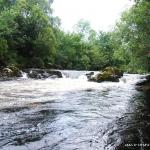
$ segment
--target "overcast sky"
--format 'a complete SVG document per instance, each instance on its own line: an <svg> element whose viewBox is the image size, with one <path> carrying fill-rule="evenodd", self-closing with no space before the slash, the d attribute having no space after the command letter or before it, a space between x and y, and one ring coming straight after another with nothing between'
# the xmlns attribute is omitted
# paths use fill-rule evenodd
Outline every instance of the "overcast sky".
<svg viewBox="0 0 150 150"><path fill-rule="evenodd" d="M115 23L115 21L119 18L122 11L130 7L133 3L133 1L129 0L54 0L54 2L52 6L54 10L54 15L59 17L61 19L62 27L65 31L72 31L73 26L81 19L88 20L91 24L92 28L98 31L98 30L102 30L107 31L111 29Z"/></svg>

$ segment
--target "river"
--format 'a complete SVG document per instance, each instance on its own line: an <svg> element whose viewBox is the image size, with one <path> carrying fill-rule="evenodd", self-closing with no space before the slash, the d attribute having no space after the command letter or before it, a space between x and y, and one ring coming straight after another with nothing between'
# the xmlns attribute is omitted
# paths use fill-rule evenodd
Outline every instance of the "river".
<svg viewBox="0 0 150 150"><path fill-rule="evenodd" d="M63 75L63 78L55 79L35 80L24 77L16 80L0 82L0 149L3 150L124 150L128 149L143 150L147 147L136 145L128 146L125 144L150 144L150 101L148 101L149 93L138 92L135 88L135 84L142 79L143 75L131 74L124 74L123 78L120 79L120 82L104 82L102 83L88 82L85 75L86 71L62 71Z"/></svg>

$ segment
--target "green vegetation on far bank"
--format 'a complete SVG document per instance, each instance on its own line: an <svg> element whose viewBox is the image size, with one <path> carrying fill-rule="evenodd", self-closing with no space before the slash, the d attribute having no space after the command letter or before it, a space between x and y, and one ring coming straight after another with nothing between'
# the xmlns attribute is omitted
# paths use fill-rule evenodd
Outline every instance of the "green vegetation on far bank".
<svg viewBox="0 0 150 150"><path fill-rule="evenodd" d="M75 31L66 33L60 29L60 19L53 16L51 5L54 2L51 0L0 0L0 68L13 64L23 68L49 68L54 67L64 69L91 70L100 70L108 66L115 66L129 72L149 72L150 70L150 21L150 2L147 0L136 1L134 6L123 13L121 19L117 22L113 31L109 32L102 32L104 31L97 32L91 28L89 22L81 20L77 23Z"/></svg>

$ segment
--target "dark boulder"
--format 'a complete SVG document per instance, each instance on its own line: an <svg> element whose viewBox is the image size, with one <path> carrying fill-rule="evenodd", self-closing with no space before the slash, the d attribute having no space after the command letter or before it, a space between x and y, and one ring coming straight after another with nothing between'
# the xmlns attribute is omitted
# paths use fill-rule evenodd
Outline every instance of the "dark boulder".
<svg viewBox="0 0 150 150"><path fill-rule="evenodd" d="M42 79L41 73L40 73L36 71L32 70L26 75L30 78L38 79Z"/></svg>
<svg viewBox="0 0 150 150"><path fill-rule="evenodd" d="M22 71L26 72L29 78L40 79L45 79L50 77L51 78L62 78L62 73L60 71L47 69L25 69Z"/></svg>
<svg viewBox="0 0 150 150"><path fill-rule="evenodd" d="M150 92L150 75L147 75L145 78L145 80L141 81L136 84L136 89L140 91L149 92Z"/></svg>
<svg viewBox="0 0 150 150"><path fill-rule="evenodd" d="M91 78L94 74L94 72L90 72L85 74L87 77L87 79L91 79Z"/></svg>
<svg viewBox="0 0 150 150"><path fill-rule="evenodd" d="M62 78L63 77L61 72L56 70L52 70L46 69L46 72L50 74L50 76L54 76L53 75L57 76L57 78Z"/></svg>

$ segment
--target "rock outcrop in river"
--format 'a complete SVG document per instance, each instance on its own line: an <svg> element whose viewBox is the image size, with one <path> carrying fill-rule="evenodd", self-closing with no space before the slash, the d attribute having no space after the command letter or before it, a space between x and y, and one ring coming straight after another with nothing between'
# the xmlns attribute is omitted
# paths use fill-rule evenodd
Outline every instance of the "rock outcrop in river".
<svg viewBox="0 0 150 150"><path fill-rule="evenodd" d="M0 72L0 79L3 80L8 80L13 79L18 77L22 77L22 71L17 67L13 65L9 66L5 68L3 68Z"/></svg>
<svg viewBox="0 0 150 150"><path fill-rule="evenodd" d="M99 82L108 81L115 82L119 82L119 78L123 76L123 71L115 67L108 67L106 68L94 76L89 77L88 75L88 80L90 81Z"/></svg>
<svg viewBox="0 0 150 150"><path fill-rule="evenodd" d="M0 70L0 79L1 81L10 80L20 77L24 76L23 75L23 72L27 74L27 77L37 79L45 79L50 77L51 78L62 78L62 73L60 71L48 69L24 69L23 71L21 70L17 67L13 65L6 67Z"/></svg>
<svg viewBox="0 0 150 150"><path fill-rule="evenodd" d="M26 72L28 77L30 78L39 79L43 79L51 77L52 78L62 78L62 73L60 71L48 69L25 69L22 71Z"/></svg>
<svg viewBox="0 0 150 150"><path fill-rule="evenodd" d="M137 90L141 91L148 92L150 91L150 75L146 76L146 79L140 82L139 82L135 85L137 85L137 88L136 86Z"/></svg>

